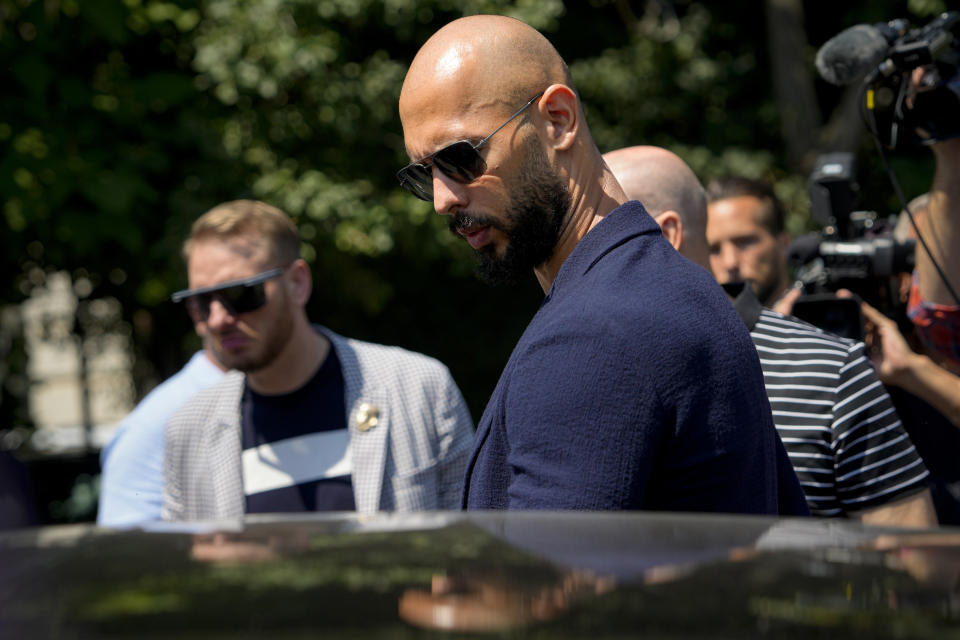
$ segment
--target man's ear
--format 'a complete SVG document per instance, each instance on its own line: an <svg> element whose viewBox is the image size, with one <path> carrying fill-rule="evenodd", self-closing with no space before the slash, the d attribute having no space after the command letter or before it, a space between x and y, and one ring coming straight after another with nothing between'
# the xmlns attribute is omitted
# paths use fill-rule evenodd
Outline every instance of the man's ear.
<svg viewBox="0 0 960 640"><path fill-rule="evenodd" d="M656 215L655 220L660 226L664 236L677 251L680 251L683 243L683 225L682 220L677 212L672 210L668 210Z"/></svg>
<svg viewBox="0 0 960 640"><path fill-rule="evenodd" d="M288 280L292 297L299 306L305 306L312 292L312 275L308 264L302 259L297 259L288 268Z"/></svg>
<svg viewBox="0 0 960 640"><path fill-rule="evenodd" d="M579 117L578 99L575 92L569 87L561 84L554 84L547 88L537 104L538 111L546 124L547 143L555 150L566 150L570 148L576 138L580 122Z"/></svg>

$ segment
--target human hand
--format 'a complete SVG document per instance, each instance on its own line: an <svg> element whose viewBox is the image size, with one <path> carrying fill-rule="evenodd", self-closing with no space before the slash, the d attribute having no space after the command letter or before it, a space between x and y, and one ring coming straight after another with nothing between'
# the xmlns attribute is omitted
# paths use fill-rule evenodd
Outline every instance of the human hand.
<svg viewBox="0 0 960 640"><path fill-rule="evenodd" d="M793 306L803 293L802 287L795 286L789 290L771 307L773 311L775 311L784 315L792 315Z"/></svg>
<svg viewBox="0 0 960 640"><path fill-rule="evenodd" d="M880 379L883 383L902 386L905 377L910 375L918 355L912 351L901 333L895 321L889 318L866 302L861 302L861 308L865 321L865 341L869 354Z"/></svg>

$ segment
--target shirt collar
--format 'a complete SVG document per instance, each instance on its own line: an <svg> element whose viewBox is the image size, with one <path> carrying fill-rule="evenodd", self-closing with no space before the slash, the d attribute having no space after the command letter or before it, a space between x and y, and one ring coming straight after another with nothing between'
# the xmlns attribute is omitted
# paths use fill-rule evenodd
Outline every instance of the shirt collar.
<svg viewBox="0 0 960 640"><path fill-rule="evenodd" d="M595 225L576 245L561 267L546 297L550 298L562 287L567 280L574 280L584 275L588 271L612 249L639 235L648 234L661 235L661 229L639 201L629 201L614 209Z"/></svg>

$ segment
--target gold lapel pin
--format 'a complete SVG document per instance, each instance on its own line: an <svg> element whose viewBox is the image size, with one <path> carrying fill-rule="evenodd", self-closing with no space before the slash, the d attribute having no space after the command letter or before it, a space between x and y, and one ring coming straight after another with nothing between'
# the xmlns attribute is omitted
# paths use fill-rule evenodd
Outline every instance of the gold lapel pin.
<svg viewBox="0 0 960 640"><path fill-rule="evenodd" d="M361 432L366 432L378 425L379 419L380 409L372 404L366 403L361 403L358 408L356 414L357 429Z"/></svg>

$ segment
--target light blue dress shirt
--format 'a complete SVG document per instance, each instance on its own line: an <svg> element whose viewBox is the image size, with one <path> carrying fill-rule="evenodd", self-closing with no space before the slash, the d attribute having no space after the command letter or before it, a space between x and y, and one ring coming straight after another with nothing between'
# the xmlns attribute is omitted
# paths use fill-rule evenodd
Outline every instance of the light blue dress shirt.
<svg viewBox="0 0 960 640"><path fill-rule="evenodd" d="M147 521L160 519L162 500L165 426L174 413L200 390L217 382L224 374L199 350L180 371L152 390L120 424L112 440L101 452L101 464L102 470L99 507L97 521L100 526L117 527L134 526Z"/></svg>

